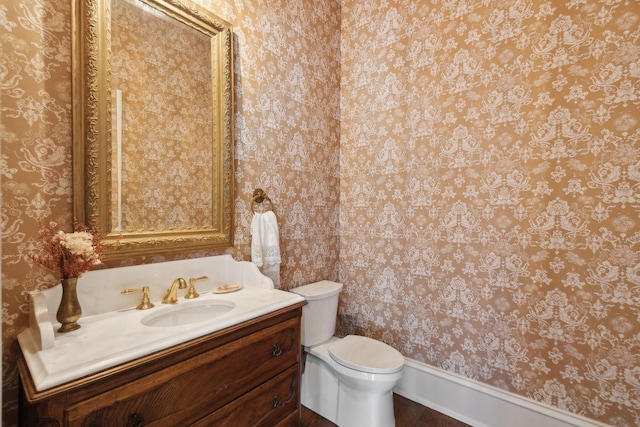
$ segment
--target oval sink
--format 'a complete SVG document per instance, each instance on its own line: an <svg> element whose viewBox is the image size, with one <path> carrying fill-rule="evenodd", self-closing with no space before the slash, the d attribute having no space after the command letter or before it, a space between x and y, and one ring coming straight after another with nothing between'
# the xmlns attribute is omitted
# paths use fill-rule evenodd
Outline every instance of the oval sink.
<svg viewBox="0 0 640 427"><path fill-rule="evenodd" d="M196 301L184 303L179 303L147 315L141 319L141 323L146 326L157 327L162 327L181 326L208 320L221 315L230 311L236 306L234 302L223 300L206 300L204 301Z"/></svg>

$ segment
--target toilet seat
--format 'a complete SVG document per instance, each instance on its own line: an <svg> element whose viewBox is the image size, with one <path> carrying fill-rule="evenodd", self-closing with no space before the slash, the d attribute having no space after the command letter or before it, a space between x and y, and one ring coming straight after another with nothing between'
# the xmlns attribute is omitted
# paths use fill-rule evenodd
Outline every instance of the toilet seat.
<svg viewBox="0 0 640 427"><path fill-rule="evenodd" d="M397 372L403 368L404 364L404 358L401 353L385 343L367 337L354 335L349 335L331 344L328 350L329 354L333 360L339 364L348 368L363 372L383 374Z"/></svg>

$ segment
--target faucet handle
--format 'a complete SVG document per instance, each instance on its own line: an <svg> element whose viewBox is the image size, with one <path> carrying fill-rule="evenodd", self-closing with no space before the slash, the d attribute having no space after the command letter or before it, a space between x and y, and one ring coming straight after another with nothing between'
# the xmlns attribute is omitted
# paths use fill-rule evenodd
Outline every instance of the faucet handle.
<svg viewBox="0 0 640 427"><path fill-rule="evenodd" d="M149 293L149 286L145 286L141 288L124 289L121 292L122 295L127 295L138 292L142 292L143 294L141 302L135 308L139 310L144 310L149 309L154 307L154 304L150 302Z"/></svg>
<svg viewBox="0 0 640 427"><path fill-rule="evenodd" d="M184 298L189 299L200 297L196 290L195 287L195 283L199 281L207 280L209 276L200 276L202 277L194 278L190 278L189 281L189 288Z"/></svg>

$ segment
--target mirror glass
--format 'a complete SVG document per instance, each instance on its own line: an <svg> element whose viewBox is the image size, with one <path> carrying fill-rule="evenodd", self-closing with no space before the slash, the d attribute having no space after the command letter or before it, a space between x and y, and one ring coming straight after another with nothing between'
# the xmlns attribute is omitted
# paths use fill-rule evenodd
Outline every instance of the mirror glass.
<svg viewBox="0 0 640 427"><path fill-rule="evenodd" d="M85 0L76 5L74 37L74 204L76 220L92 225L96 224L106 236L106 260L133 256L232 246L233 154L233 122L232 33L229 24L192 4L176 0Z"/></svg>

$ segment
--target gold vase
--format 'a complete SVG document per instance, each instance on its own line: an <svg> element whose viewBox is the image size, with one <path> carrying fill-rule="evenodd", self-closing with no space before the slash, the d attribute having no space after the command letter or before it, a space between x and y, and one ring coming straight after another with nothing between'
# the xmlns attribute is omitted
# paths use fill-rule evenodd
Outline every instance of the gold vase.
<svg viewBox="0 0 640 427"><path fill-rule="evenodd" d="M77 295L76 287L78 278L69 278L61 280L62 290L62 298L55 318L61 323L61 327L58 330L58 332L67 332L75 330L81 327L76 321L81 317L82 312Z"/></svg>

